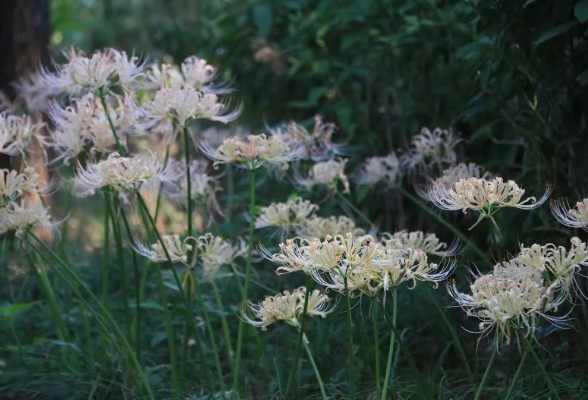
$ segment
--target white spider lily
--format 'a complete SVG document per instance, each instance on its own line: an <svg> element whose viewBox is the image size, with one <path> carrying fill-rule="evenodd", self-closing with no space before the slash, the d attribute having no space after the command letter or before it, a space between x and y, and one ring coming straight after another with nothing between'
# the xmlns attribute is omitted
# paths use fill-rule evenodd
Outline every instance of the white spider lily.
<svg viewBox="0 0 588 400"><path fill-rule="evenodd" d="M412 169L419 168L425 170L429 170L436 166L441 167L444 165L454 165L457 159L457 156L454 147L462 140L458 137L455 137L451 130L444 130L437 128L432 131L426 128L422 128L421 132L413 138L411 150L401 157L401 164L408 169Z"/></svg>
<svg viewBox="0 0 588 400"><path fill-rule="evenodd" d="M13 115L7 112L0 112L0 153L13 156L20 155L24 155L26 149L30 140L34 137L39 137L40 133L44 126L42 123L34 123L31 117L25 115L21 116Z"/></svg>
<svg viewBox="0 0 588 400"><path fill-rule="evenodd" d="M163 88L190 87L197 89L203 89L209 91L209 86L216 76L217 69L206 62L207 61L194 56L190 56L178 67L174 65L164 63L160 65L156 63L150 65L146 70L142 81L141 86L147 89L156 90Z"/></svg>
<svg viewBox="0 0 588 400"><path fill-rule="evenodd" d="M471 163L467 164L461 163L453 167L451 167L444 170L441 176L435 179L429 179L431 187L443 189L447 190L451 189L454 184L462 179L478 178L479 179L488 179L492 176L489 172L485 171L484 167ZM428 189L417 186L416 188L419 195L426 200L430 201L431 200L428 193Z"/></svg>
<svg viewBox="0 0 588 400"><path fill-rule="evenodd" d="M142 73L144 67L135 56L128 57L126 53L111 48L95 52L89 59L74 50L66 54L68 61L65 65L57 65L55 74L45 70L40 73L47 87L70 94L75 94L100 91L107 91L113 86L120 86L126 89L131 88L137 79Z"/></svg>
<svg viewBox="0 0 588 400"><path fill-rule="evenodd" d="M399 182L402 175L401 174L400 162L395 153L391 152L389 155L381 157L371 157L366 159L355 174L355 180L358 185L364 185L373 186L379 183L383 183L386 187L390 188L396 186Z"/></svg>
<svg viewBox="0 0 588 400"><path fill-rule="evenodd" d="M409 231L403 230L393 234L385 233L383 234L382 241L385 247L403 248L408 247L424 251L427 255L433 255L443 257L448 257L456 255L459 252L460 244L459 240L454 241L450 247L447 243L441 242L437 236L433 233L425 233L421 231Z"/></svg>
<svg viewBox="0 0 588 400"><path fill-rule="evenodd" d="M20 238L30 229L35 228L53 229L54 225L51 221L51 217L48 210L40 200L29 200L23 199L19 203L13 202L4 207L0 208L0 235L10 231L15 231L15 235Z"/></svg>
<svg viewBox="0 0 588 400"><path fill-rule="evenodd" d="M40 196L46 193L48 188L47 184L40 176L33 167L26 167L21 174L14 170L0 169L0 198L3 198L3 202L13 202L24 194L26 193Z"/></svg>
<svg viewBox="0 0 588 400"><path fill-rule="evenodd" d="M237 246L233 246L230 242L226 240L208 233L199 237L198 240L199 258L201 259L204 272L204 276L212 276L216 274L222 265L231 265L237 257L242 257L247 251L247 247L242 240Z"/></svg>
<svg viewBox="0 0 588 400"><path fill-rule="evenodd" d="M249 308L253 314L253 319L243 309L242 316L243 320L248 323L265 331L269 325L281 321L298 328L300 324L300 318L304 311L305 296L309 295L307 307L306 315L311 316L319 316L324 318L335 309L328 306L330 300L327 295L321 294L319 290L315 290L308 295L305 288L301 287L292 292L286 291L275 296L267 296L260 304L256 304L249 302Z"/></svg>
<svg viewBox="0 0 588 400"><path fill-rule="evenodd" d="M89 164L84 168L79 168L73 181L74 193L79 196L84 197L91 194L97 189L110 186L122 189L129 192L136 192L144 186L151 187L162 182L172 182L174 178L171 169L164 165L163 160L153 153L150 152L129 157L122 157L117 153L113 153L106 159L98 162Z"/></svg>
<svg viewBox="0 0 588 400"><path fill-rule="evenodd" d="M525 192L517 183L511 180L504 182L502 178L498 177L491 180L480 178L476 178L462 179L454 183L450 188L438 187L431 187L429 190L429 197L433 203L438 207L445 210L462 210L465 214L469 209L480 212L480 216L478 220L470 229L474 227L484 218L490 218L494 224L493 215L500 209L506 207L512 207L526 210L535 209L544 203L552 192L552 186L548 185L544 195L538 200L533 197L529 197L523 200L522 198Z"/></svg>
<svg viewBox="0 0 588 400"><path fill-rule="evenodd" d="M286 169L289 162L299 159L304 156L304 149L300 148L292 148L286 143L276 137L272 136L268 137L264 134L258 135L249 135L244 139L237 137L232 137L227 139L217 148L211 147L208 143L200 142L199 147L204 154L213 161L214 168L220 164L237 163L243 165L245 168L253 170L267 164L279 165Z"/></svg>
<svg viewBox="0 0 588 400"><path fill-rule="evenodd" d="M344 171L347 159L335 159L327 161L315 163L312 167L307 177L303 177L299 175L295 175L295 180L298 185L310 191L314 186L321 185L326 185L329 189L336 190L338 182L343 183L343 193L350 193L349 181Z"/></svg>
<svg viewBox="0 0 588 400"><path fill-rule="evenodd" d="M262 207L260 212L255 221L255 228L276 227L288 231L290 227L295 227L304 223L313 213L317 211L319 207L307 200L297 197L284 203L272 203L268 206Z"/></svg>
<svg viewBox="0 0 588 400"><path fill-rule="evenodd" d="M304 238L310 239L315 238L321 239L326 237L328 235L343 235L347 233L350 233L355 236L360 236L365 234L365 231L361 228L356 226L355 222L347 216L333 216L325 218L316 216L312 216L312 217L305 219L296 229L298 235Z"/></svg>
<svg viewBox="0 0 588 400"><path fill-rule="evenodd" d="M171 262L176 263L181 263L186 264L188 261L188 254L193 250L196 239L193 237L188 237L182 240L179 235L162 235L162 240L169 255ZM162 244L159 241L149 246L145 244L136 243L134 247L135 251L146 258L155 263L161 263L169 261Z"/></svg>
<svg viewBox="0 0 588 400"><path fill-rule="evenodd" d="M578 201L574 207L572 207L564 200L555 200L550 203L551 212L560 223L566 226L574 228L581 228L588 231L588 198L581 201Z"/></svg>

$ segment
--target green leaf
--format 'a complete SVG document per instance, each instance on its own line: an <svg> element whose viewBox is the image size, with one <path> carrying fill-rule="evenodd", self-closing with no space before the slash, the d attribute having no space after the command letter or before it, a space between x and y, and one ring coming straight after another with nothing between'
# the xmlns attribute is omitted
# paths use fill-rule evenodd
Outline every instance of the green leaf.
<svg viewBox="0 0 588 400"><path fill-rule="evenodd" d="M577 81L583 86L587 84L588 84L588 68L587 68L579 74L576 78Z"/></svg>
<svg viewBox="0 0 588 400"><path fill-rule="evenodd" d="M555 27L549 29L541 34L541 36L533 44L539 44L560 35L579 25L581 23L577 20L573 20L559 25Z"/></svg>
<svg viewBox="0 0 588 400"><path fill-rule="evenodd" d="M575 4L574 9L574 13L577 19L582 23L588 21L588 0L582 0Z"/></svg>
<svg viewBox="0 0 588 400"><path fill-rule="evenodd" d="M265 37L269 34L271 26L272 20L272 15L271 11L269 7L264 5L257 5L253 7L253 18L254 22L257 27L258 31L258 35Z"/></svg>
<svg viewBox="0 0 588 400"><path fill-rule="evenodd" d="M527 0L523 6L523 8L525 8L530 5L536 2L538 0Z"/></svg>
<svg viewBox="0 0 588 400"><path fill-rule="evenodd" d="M11 317L18 313L23 312L33 307L39 303L37 302L28 302L30 303L25 303L10 305L8 305L0 307L0 317Z"/></svg>

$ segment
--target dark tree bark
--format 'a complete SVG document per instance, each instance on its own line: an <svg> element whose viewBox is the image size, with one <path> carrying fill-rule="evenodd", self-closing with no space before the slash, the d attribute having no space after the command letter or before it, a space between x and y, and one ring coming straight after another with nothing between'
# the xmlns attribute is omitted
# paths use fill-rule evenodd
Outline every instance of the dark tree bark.
<svg viewBox="0 0 588 400"><path fill-rule="evenodd" d="M36 71L41 64L49 60L50 25L48 0L0 0L0 90L12 100L16 94L11 83ZM4 155L0 155L0 167L8 168L10 164L10 158Z"/></svg>

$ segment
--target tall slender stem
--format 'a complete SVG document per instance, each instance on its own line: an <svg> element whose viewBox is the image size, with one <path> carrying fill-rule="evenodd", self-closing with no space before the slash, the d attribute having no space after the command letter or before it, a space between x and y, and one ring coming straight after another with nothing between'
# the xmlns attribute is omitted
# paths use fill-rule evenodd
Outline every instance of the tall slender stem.
<svg viewBox="0 0 588 400"><path fill-rule="evenodd" d="M214 278L210 280L217 305L217 306L221 312L221 321L227 347L227 352L229 360L232 368L233 366L234 350L233 350L230 330L226 316L222 312L224 309L224 305L219 290L218 286Z"/></svg>
<svg viewBox="0 0 588 400"><path fill-rule="evenodd" d="M291 390L293 386L293 382L295 377L299 358L301 345L303 341L304 330L307 317L308 302L310 297L310 288L312 281L310 275L307 274L305 278L305 288L306 288L304 305L303 307L303 311L296 348L294 355L294 361L291 368L287 384L286 393L286 399L290 398Z"/></svg>
<svg viewBox="0 0 588 400"><path fill-rule="evenodd" d="M141 283L141 278L138 263L136 251L131 251L131 254L135 285L135 310L136 314L135 321L135 341L137 358L141 363L141 303L140 299ZM121 206L121 214L130 244L134 249L135 244L128 220L124 210Z"/></svg>
<svg viewBox="0 0 588 400"><path fill-rule="evenodd" d="M105 115L106 115L109 126L113 134L115 140L117 151L121 154L119 155L125 156L126 152L124 148L121 144L120 140L113 122L109 113L109 109L108 105L106 101L106 96L102 88L99 92L99 97L104 110Z"/></svg>
<svg viewBox="0 0 588 400"><path fill-rule="evenodd" d="M304 338L302 342L306 351L308 357L311 364L317 380L321 394L323 400L327 400L328 399L324 386L323 382L311 351L308 345L307 340Z"/></svg>
<svg viewBox="0 0 588 400"><path fill-rule="evenodd" d="M191 178L190 167L190 162L189 139L189 134L188 130L184 127L182 127L183 132L184 136L184 153L186 173L186 182L187 192L186 196L187 208L187 216L188 230L187 232L188 236L192 236L193 232L192 203Z"/></svg>
<svg viewBox="0 0 588 400"><path fill-rule="evenodd" d="M396 327L397 309L397 298L396 287L394 287L391 294L393 302L392 317L392 331L391 329L389 348L387 359L387 365L385 375L384 382L382 390L381 400L386 400L387 391L392 377L392 361L393 359Z"/></svg>
<svg viewBox="0 0 588 400"><path fill-rule="evenodd" d="M481 249L456 227L441 216L436 213L431 209L422 201L411 194L402 187L398 187L398 191L430 215L437 219L440 223L446 227L461 240L473 249L489 266L493 266L494 264L488 256Z"/></svg>
<svg viewBox="0 0 588 400"><path fill-rule="evenodd" d="M513 378L512 379L505 397L505 400L509 400L515 387L516 383L521 372L524 364L529 353L529 347L527 346L524 352L518 367Z"/></svg>
<svg viewBox="0 0 588 400"><path fill-rule="evenodd" d="M431 289L427 286L425 288L425 292L437 310L437 315L439 315L446 327L452 338L453 344L458 353L461 359L462 364L465 368L472 383L474 379L472 371L468 361L468 359L459 339L458 335L454 327L449 320L445 310L441 306L431 291Z"/></svg>
<svg viewBox="0 0 588 400"><path fill-rule="evenodd" d="M497 353L497 346L495 345L490 359L488 363L487 367L480 383L474 399L475 400L479 400L481 397L485 383L487 379L491 369L494 362L495 357Z"/></svg>
<svg viewBox="0 0 588 400"><path fill-rule="evenodd" d="M520 336L522 336L529 351L535 360L541 371L547 383L549 388L553 395L556 400L560 400L560 397L549 376L542 362L539 358L536 353L533 349L531 344L528 340L524 334Z"/></svg>
<svg viewBox="0 0 588 400"><path fill-rule="evenodd" d="M254 211L255 205L255 169L250 169L250 185L249 189L250 205L250 218L247 256L245 277L243 287L242 299L241 304L244 305L248 296L248 290L251 272L253 241L255 215ZM235 365L233 372L233 390L237 391L239 383L239 379L241 363L242 350L244 326L244 320L240 318L238 332Z"/></svg>
<svg viewBox="0 0 588 400"><path fill-rule="evenodd" d="M110 270L110 231L109 227L110 219L110 205L109 196L105 191L104 200L105 198L104 221L104 241L103 258L102 281L102 302L107 309L109 306L109 290L110 284L109 280Z"/></svg>
<svg viewBox="0 0 588 400"><path fill-rule="evenodd" d="M84 289L85 293L95 302L106 320L114 332L120 339L126 352L132 366L147 394L149 399L154 400L155 399L148 381L142 368L135 356L135 354L125 336L120 330L116 322L108 310L96 297L93 293L84 283L71 268L68 264L63 261L58 255L32 232L28 234L46 251L59 263L74 281L75 285L66 279L64 279L69 286L77 292L77 287ZM85 301L82 296L78 293L80 300Z"/></svg>
<svg viewBox="0 0 588 400"><path fill-rule="evenodd" d="M381 383L380 360L380 345L378 319L378 302L375 296L372 300L372 318L374 334L374 361L375 365L376 385L376 395L379 395L381 390Z"/></svg>
<svg viewBox="0 0 588 400"><path fill-rule="evenodd" d="M337 196L349 207L356 213L358 217L362 220L369 226L373 225L372 224L370 219L346 197L341 193L342 192L337 191Z"/></svg>
<svg viewBox="0 0 588 400"><path fill-rule="evenodd" d="M130 319L130 314L128 304L128 292L126 271L124 263L124 253L122 241L122 235L120 229L120 225L115 212L115 211L110 203L110 214L116 246L118 266L120 278L121 290L123 305L123 310L125 322L125 329L128 341L132 342Z"/></svg>
<svg viewBox="0 0 588 400"><path fill-rule="evenodd" d="M165 288L163 281L161 270L160 268L156 268L157 281L160 297L163 304L163 314L167 337L169 357L170 357L172 384L172 398L177 399L180 394L178 383L178 369L176 356L174 327L173 326L172 319Z"/></svg>
<svg viewBox="0 0 588 400"><path fill-rule="evenodd" d="M227 222L231 223L232 219L232 212L234 196L234 172L232 164L228 164L226 168L227 174L227 200L225 213Z"/></svg>
<svg viewBox="0 0 588 400"><path fill-rule="evenodd" d="M205 358L202 349L202 341L197 328L195 325L191 307L183 288L178 274L176 270L166 245L158 229L155 221L150 213L144 200L141 194L137 192L138 203L143 210L163 250L168 262L174 278L177 287L179 291L185 307L184 306L185 317L196 337L198 353L203 364L205 363ZM210 378L208 368L204 365L204 376L207 383L210 384ZM145 229L150 229L147 225Z"/></svg>
<svg viewBox="0 0 588 400"><path fill-rule="evenodd" d="M349 376L350 392L351 400L355 399L354 365L353 356L353 338L352 321L351 312L350 295L348 287L348 277L349 269L347 269L344 276L345 295L346 299L347 315L347 323L348 345L348 368Z"/></svg>

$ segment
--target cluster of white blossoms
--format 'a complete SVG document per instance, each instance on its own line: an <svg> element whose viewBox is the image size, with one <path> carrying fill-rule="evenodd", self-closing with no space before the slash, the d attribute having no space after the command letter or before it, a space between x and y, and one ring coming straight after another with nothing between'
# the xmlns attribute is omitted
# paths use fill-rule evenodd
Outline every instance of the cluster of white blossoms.
<svg viewBox="0 0 588 400"><path fill-rule="evenodd" d="M570 207L566 200L558 200L552 201L550 205L552 213L560 223L566 226L574 228L581 228L588 231L588 198L578 201L574 207Z"/></svg>
<svg viewBox="0 0 588 400"><path fill-rule="evenodd" d="M380 157L371 157L366 159L355 174L355 180L358 185L366 185L371 186L382 183L389 188L398 185L402 176L402 172L399 160L394 151L386 156Z"/></svg>
<svg viewBox="0 0 588 400"><path fill-rule="evenodd" d="M43 180L41 178L34 168L29 166L24 168L22 174L15 170L0 169L0 206L3 206L10 202L15 201L25 193L40 196L45 194L48 189L47 183Z"/></svg>
<svg viewBox="0 0 588 400"><path fill-rule="evenodd" d="M200 142L199 146L202 152L213 161L215 167L221 164L236 163L241 165L248 169L253 170L265 165L278 165L287 168L289 162L299 159L304 156L304 149L299 147L292 147L288 144L275 136L266 136L264 133L259 135L249 135L245 138L235 137L231 137L225 140L218 148L214 148L205 142Z"/></svg>
<svg viewBox="0 0 588 400"><path fill-rule="evenodd" d="M46 229L50 229L55 226L51 221L51 217L48 208L44 206L40 200L31 200L23 199L18 202L11 202L5 206L0 208L0 235L10 231L15 231L16 237L23 237L28 230L37 227Z"/></svg>
<svg viewBox="0 0 588 400"><path fill-rule="evenodd" d="M350 191L349 181L344 170L348 159L332 159L327 161L315 163L310 170L307 177L303 177L299 175L295 176L295 180L298 185L310 191L315 186L320 185L324 185L332 190L336 190L339 182L343 183L343 193L349 193Z"/></svg>
<svg viewBox="0 0 588 400"><path fill-rule="evenodd" d="M157 155L151 152L134 155L131 157L122 157L117 153L113 153L104 160L94 163L87 164L85 168L79 168L72 182L73 191L77 196L84 197L94 194L96 190L106 187L111 187L132 193L137 192L143 187L150 188L162 182L172 182L175 178L174 173Z"/></svg>
<svg viewBox="0 0 588 400"><path fill-rule="evenodd" d="M199 237L198 240L199 258L201 259L204 273L206 277L214 276L222 265L229 265L233 264L235 259L239 257L243 257L247 252L248 248L244 241L240 240L235 246L226 240L208 233Z"/></svg>
<svg viewBox="0 0 588 400"><path fill-rule="evenodd" d="M319 207L307 200L297 197L283 203L272 203L268 206L262 208L255 220L255 228L275 227L283 230L287 232L291 227L296 228L304 223L317 211Z"/></svg>
<svg viewBox="0 0 588 400"><path fill-rule="evenodd" d="M47 70L41 71L41 77L46 87L73 95L89 92L95 92L108 90L112 87L119 86L125 89L130 89L136 84L137 78L142 75L144 65L140 63L138 57L133 56L129 57L125 52L110 48L96 52L90 57L85 57L78 51L73 50L65 54L69 62L63 65L57 65L54 73Z"/></svg>
<svg viewBox="0 0 588 400"><path fill-rule="evenodd" d="M14 115L6 111L0 113L0 153L12 156L23 155L29 143L34 136L38 138L45 124L40 123L35 123L30 116L22 115L24 116Z"/></svg>
<svg viewBox="0 0 588 400"><path fill-rule="evenodd" d="M315 123L312 132L308 132L305 128L293 122L277 128L269 130L272 135L276 136L293 147L303 147L306 151L306 157L315 161L324 161L329 159L336 155L343 155L342 145L338 144L332 142L332 138L337 129L336 125L332 123L324 123L320 115L316 115L314 119Z"/></svg>
<svg viewBox="0 0 588 400"><path fill-rule="evenodd" d="M542 245L534 244L528 247L521 245L520 252L517 256L495 266L492 273L478 277L471 286L471 294L466 294L458 291L454 282L448 284L449 293L467 313L467 315L480 319L479 329L485 335L496 329L497 344L503 339L509 341L513 331L522 330L525 335L533 335L541 318L558 327L566 327L567 315L560 317L547 314L556 311L570 296L570 290L575 286L575 275L582 265L588 265L588 250L586 245L577 238L572 238L570 249L552 244Z"/></svg>
<svg viewBox="0 0 588 400"><path fill-rule="evenodd" d="M354 220L346 216L334 216L326 217L312 216L301 223L296 230L298 235L303 238L310 239L315 238L322 239L329 235L343 235L347 233L350 233L355 236L360 236L365 234L365 232L362 228L357 227Z"/></svg>
<svg viewBox="0 0 588 400"><path fill-rule="evenodd" d="M411 231L401 230L393 234L387 233L382 234L382 242L386 247L397 248L404 248L408 247L424 251L427 255L433 255L443 257L455 256L459 252L460 246L460 242L456 240L450 247L447 243L441 242L437 236L433 233L425 233L421 231Z"/></svg>
<svg viewBox="0 0 588 400"><path fill-rule="evenodd" d="M212 88L207 87L214 81L216 74L216 68L208 64L205 60L194 56L190 56L184 60L180 66L165 63L160 65L156 63L151 64L145 71L141 81L141 86L147 89L156 90L163 88L169 88L188 87L207 90Z"/></svg>
<svg viewBox="0 0 588 400"><path fill-rule="evenodd" d="M461 210L465 213L470 209L479 212L480 216L478 220L471 229L484 218L491 218L499 209L507 207L513 207L526 210L535 209L545 202L551 193L553 187L549 184L544 194L538 201L535 197L529 197L523 200L525 190L519 187L517 183L511 180L505 182L502 178L499 177L489 180L482 178L477 178L461 179L453 184L448 188L432 186L429 190L429 197L434 204L438 207L445 210Z"/></svg>
<svg viewBox="0 0 588 400"><path fill-rule="evenodd" d="M128 94L124 97L112 95L107 97L108 115L99 98L94 93L89 93L80 98L73 101L71 105L64 107L55 102L51 107L49 116L55 127L48 138L43 141L44 146L54 149L56 156L53 162L62 161L67 165L74 158L89 147L90 154L100 153L107 154L115 147L116 142L110 126L111 121L123 146L126 144L127 137L131 134L137 134L141 132L139 121L143 112L137 104L134 97Z"/></svg>
<svg viewBox="0 0 588 400"><path fill-rule="evenodd" d="M411 149L401 157L401 163L407 170L419 169L427 171L435 167L441 170L445 165L454 166L457 160L457 156L454 147L462 140L455 136L451 130L444 130L437 128L432 131L427 128L422 128L421 132L417 135L413 137Z"/></svg>
<svg viewBox="0 0 588 400"><path fill-rule="evenodd" d="M426 254L423 250L402 246L384 245L368 235L358 237L348 233L344 235L326 236L324 240L295 238L280 244L280 252L272 254L265 249L261 250L262 255L269 260L280 265L277 269L278 274L302 271L310 275L321 285L329 289L348 294L361 293L372 296L382 290L386 291L408 281L414 284L418 281L438 282L446 279L453 269L453 264L440 265L429 262Z"/></svg>
<svg viewBox="0 0 588 400"><path fill-rule="evenodd" d="M305 288L301 287L292 292L286 291L280 294L273 296L267 296L260 304L256 304L249 302L249 308L253 314L253 318L249 317L244 310L242 314L245 321L254 326L259 327L265 331L268 326L276 322L283 321L297 328L300 324L300 318L304 312L304 306L307 294ZM329 306L330 299L326 294L322 294L319 290L315 290L310 293L306 311L306 315L311 316L319 316L324 318L335 309Z"/></svg>
<svg viewBox="0 0 588 400"><path fill-rule="evenodd" d="M222 265L231 265L237 257L243 256L248 248L241 242L236 246L232 246L231 242L208 233L197 238L193 237L188 237L183 239L178 235L162 235L163 246L159 241L150 245L137 243L135 244L134 248L137 253L145 257L155 263L161 263L170 261L173 263L181 263L190 268L199 261L202 263L204 274L206 276L214 275ZM193 250L196 255L190 262L189 257Z"/></svg>

